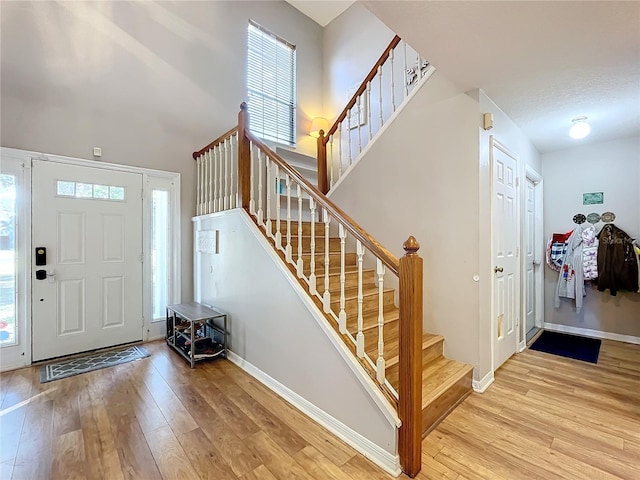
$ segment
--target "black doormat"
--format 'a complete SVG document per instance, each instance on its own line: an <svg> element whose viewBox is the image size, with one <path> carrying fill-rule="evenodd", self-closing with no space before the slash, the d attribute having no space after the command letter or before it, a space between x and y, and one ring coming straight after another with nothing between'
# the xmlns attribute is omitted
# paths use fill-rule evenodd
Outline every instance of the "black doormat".
<svg viewBox="0 0 640 480"><path fill-rule="evenodd" d="M132 346L124 348L94 353L79 357L60 361L41 366L40 372L41 384L87 372L129 362L150 356L146 349L138 346Z"/></svg>
<svg viewBox="0 0 640 480"><path fill-rule="evenodd" d="M529 348L535 350L586 362L597 363L601 344L601 340L597 339L573 335L545 330L540 336Z"/></svg>

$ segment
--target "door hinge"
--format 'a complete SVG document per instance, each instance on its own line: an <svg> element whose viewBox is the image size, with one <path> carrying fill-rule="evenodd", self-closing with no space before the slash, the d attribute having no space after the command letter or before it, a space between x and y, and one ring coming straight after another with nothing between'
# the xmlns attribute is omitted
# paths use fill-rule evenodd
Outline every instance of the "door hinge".
<svg viewBox="0 0 640 480"><path fill-rule="evenodd" d="M144 263L144 253L142 253L139 255L139 259L140 263Z"/></svg>
<svg viewBox="0 0 640 480"><path fill-rule="evenodd" d="M145 200L144 199L144 189L141 189L141 199Z"/></svg>

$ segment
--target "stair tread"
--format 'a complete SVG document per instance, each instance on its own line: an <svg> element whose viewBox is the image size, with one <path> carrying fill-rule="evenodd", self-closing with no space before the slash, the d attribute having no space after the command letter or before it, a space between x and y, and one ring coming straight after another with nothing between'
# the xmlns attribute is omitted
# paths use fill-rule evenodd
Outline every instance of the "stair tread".
<svg viewBox="0 0 640 480"><path fill-rule="evenodd" d="M362 292L363 296L374 295L378 293L379 289L375 284L362 285ZM358 292L358 286L345 288L345 299L357 298ZM332 296L332 303L339 302L339 295L333 295L333 293L337 293L341 290L338 288L336 289L330 289ZM385 288L383 290L385 293L396 290L392 288Z"/></svg>
<svg viewBox="0 0 640 480"><path fill-rule="evenodd" d="M422 347L422 351L428 348L434 344L442 341L443 337L439 335L424 333L423 336ZM388 368L392 366L397 365L399 360L397 349L395 355L386 362L386 367Z"/></svg>
<svg viewBox="0 0 640 480"><path fill-rule="evenodd" d="M445 358L441 357L423 368L422 392L422 407L423 409L430 405L437 398L466 375L473 370L472 365L466 364Z"/></svg>

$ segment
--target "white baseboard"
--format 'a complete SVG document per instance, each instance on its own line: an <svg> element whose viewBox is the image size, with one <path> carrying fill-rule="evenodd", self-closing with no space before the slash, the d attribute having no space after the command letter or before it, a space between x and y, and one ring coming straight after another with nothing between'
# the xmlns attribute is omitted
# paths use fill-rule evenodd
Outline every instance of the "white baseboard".
<svg viewBox="0 0 640 480"><path fill-rule="evenodd" d="M640 344L640 337L620 334L615 333L583 328L551 323L543 322L543 329L565 333L569 333L595 338L605 339L634 344Z"/></svg>
<svg viewBox="0 0 640 480"><path fill-rule="evenodd" d="M398 455L393 455L325 412L265 373L232 351L228 351L228 359L258 380L278 395L287 401L342 440L388 473L396 477L402 474Z"/></svg>
<svg viewBox="0 0 640 480"><path fill-rule="evenodd" d="M478 393L484 393L487 389L495 380L493 371L489 371L480 381L473 380L472 385L474 391Z"/></svg>

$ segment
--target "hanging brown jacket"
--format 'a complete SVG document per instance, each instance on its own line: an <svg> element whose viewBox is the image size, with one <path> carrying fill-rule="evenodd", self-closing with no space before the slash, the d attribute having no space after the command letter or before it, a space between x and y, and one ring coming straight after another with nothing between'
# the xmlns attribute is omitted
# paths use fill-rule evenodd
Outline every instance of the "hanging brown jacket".
<svg viewBox="0 0 640 480"><path fill-rule="evenodd" d="M597 287L600 292L609 289L612 296L616 295L619 289L638 292L638 266L631 239L628 234L613 224L606 224L598 234L599 242L597 255L598 273L598 280Z"/></svg>

